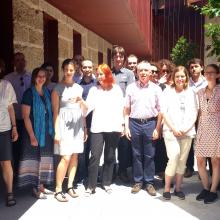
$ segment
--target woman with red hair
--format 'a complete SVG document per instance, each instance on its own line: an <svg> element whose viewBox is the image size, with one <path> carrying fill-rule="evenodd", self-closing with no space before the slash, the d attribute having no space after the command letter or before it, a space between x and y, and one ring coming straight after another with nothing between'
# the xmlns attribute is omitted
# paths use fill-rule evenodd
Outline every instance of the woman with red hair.
<svg viewBox="0 0 220 220"><path fill-rule="evenodd" d="M107 64L102 64L98 66L96 75L97 81L97 86L92 87L89 91L89 93L86 101L88 106L88 110L87 114L91 111L93 111L93 114L91 126L91 154L89 162L88 173L88 187L86 191L86 196L89 196L96 191L95 190L97 184L98 170L100 160L104 147L104 162L102 180L102 187L107 193L111 193L113 191L110 187L112 179L114 163L115 161L115 150L118 146L119 138L123 129L123 95L121 90L119 86L115 84L113 76L111 70Z"/></svg>

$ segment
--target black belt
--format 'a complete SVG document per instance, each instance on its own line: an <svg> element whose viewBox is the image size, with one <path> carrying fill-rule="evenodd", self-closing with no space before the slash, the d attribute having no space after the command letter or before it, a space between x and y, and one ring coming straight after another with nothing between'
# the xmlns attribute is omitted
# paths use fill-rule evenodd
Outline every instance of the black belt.
<svg viewBox="0 0 220 220"><path fill-rule="evenodd" d="M151 121L157 120L157 117L151 117L149 118L142 119L136 118L129 118L132 120L138 123L143 124L148 122Z"/></svg>

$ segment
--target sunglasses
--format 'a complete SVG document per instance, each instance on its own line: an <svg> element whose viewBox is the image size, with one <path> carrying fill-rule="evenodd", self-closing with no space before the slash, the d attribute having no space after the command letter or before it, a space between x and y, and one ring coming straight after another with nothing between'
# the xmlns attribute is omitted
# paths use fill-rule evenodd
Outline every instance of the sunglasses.
<svg viewBox="0 0 220 220"><path fill-rule="evenodd" d="M20 86L22 86L23 88L24 84L24 80L22 76L20 78Z"/></svg>

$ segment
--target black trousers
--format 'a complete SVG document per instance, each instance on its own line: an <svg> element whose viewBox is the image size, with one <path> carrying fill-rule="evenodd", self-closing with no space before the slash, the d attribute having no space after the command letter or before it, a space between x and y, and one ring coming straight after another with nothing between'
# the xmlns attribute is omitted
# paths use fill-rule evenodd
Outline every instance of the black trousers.
<svg viewBox="0 0 220 220"><path fill-rule="evenodd" d="M106 186L110 185L112 181L113 169L115 161L115 151L118 146L118 145L120 134L119 132L104 132L100 133L91 133L91 156L89 160L88 175L88 188L93 189L95 189L97 184L98 171L100 160L103 150L104 148L104 161L102 177L102 186Z"/></svg>

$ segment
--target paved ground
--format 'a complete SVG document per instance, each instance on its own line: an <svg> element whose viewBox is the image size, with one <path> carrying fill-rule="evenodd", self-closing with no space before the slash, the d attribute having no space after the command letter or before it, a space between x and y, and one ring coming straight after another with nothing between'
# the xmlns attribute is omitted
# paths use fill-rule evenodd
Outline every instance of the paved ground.
<svg viewBox="0 0 220 220"><path fill-rule="evenodd" d="M119 181L115 184L112 185L113 191L110 195L100 188L97 188L96 192L97 193L89 197L84 197L84 187L79 185L77 191L81 196L73 200L72 197L68 203L60 203L55 200L52 195L46 200L37 200L32 197L29 190L17 192L17 205L9 208L4 206L4 201L0 193L0 220L13 220L17 219L26 220L42 220L47 219L60 220L81 219L98 220L119 219L126 220L142 218L147 219L152 219L187 220L220 220L220 198L216 203L207 205L204 204L195 200L195 196L201 189L201 185L196 174L194 176L188 179L184 179L183 189L186 194L186 200L181 201L173 195L171 201L164 201L161 196L164 189L160 188L161 183L157 181L158 189L158 193L156 197L151 197L143 190L139 193L135 195L130 193L131 187L120 185Z"/></svg>

